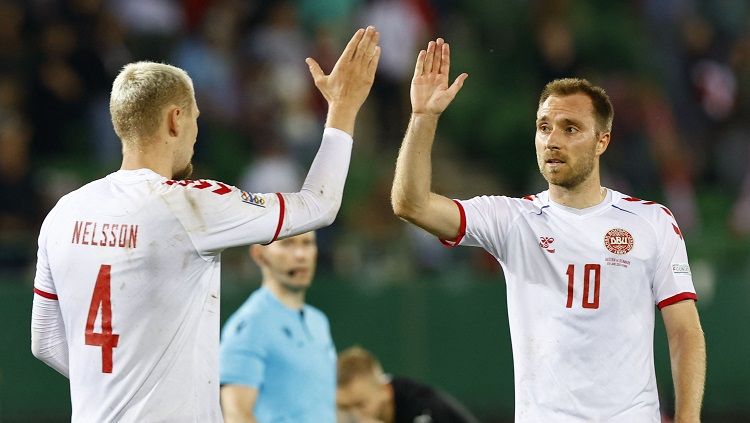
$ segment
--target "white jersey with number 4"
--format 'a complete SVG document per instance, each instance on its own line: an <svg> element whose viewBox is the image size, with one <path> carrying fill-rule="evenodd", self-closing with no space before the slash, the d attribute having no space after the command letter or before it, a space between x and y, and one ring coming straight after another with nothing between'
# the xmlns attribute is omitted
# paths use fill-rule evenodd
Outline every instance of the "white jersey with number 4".
<svg viewBox="0 0 750 423"><path fill-rule="evenodd" d="M32 329L32 335L52 340L34 351L46 357L48 363L69 377L73 422L220 422L218 349L219 337L220 252L227 247L270 242L274 239L308 231L329 223L338 209L352 146L350 135L328 128L302 191L290 194L252 194L213 180L171 181L147 169L120 170L64 196L46 218L40 233ZM63 354L37 350L55 348L54 338L62 339ZM53 324L57 315L63 321L56 332Z"/></svg>
<svg viewBox="0 0 750 423"><path fill-rule="evenodd" d="M514 361L516 422L661 422L653 359L653 338L655 310L686 299L696 300L682 235L670 211L659 204L634 198L609 190L605 200L597 206L580 210L550 202L548 191L521 199L496 196L485 196L457 202L461 215L460 238L448 243L483 247L501 263L506 277L508 311Z"/></svg>

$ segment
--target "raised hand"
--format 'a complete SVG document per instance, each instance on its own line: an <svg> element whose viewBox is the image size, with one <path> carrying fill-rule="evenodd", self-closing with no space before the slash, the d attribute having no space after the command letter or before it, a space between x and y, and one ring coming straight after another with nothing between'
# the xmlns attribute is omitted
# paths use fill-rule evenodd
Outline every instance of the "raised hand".
<svg viewBox="0 0 750 423"><path fill-rule="evenodd" d="M449 87L450 51L449 44L444 42L443 38L439 38L435 41L430 41L426 50L421 50L418 56L412 81L410 94L412 106L412 112L416 114L439 115L446 109L461 88L468 74L462 72Z"/></svg>
<svg viewBox="0 0 750 423"><path fill-rule="evenodd" d="M339 128L352 134L355 116L364 102L372 86L380 55L379 34L371 25L365 29L358 29L349 42L329 75L325 74L318 63L313 58L307 58L306 61L316 86L329 104L328 120L326 126Z"/></svg>

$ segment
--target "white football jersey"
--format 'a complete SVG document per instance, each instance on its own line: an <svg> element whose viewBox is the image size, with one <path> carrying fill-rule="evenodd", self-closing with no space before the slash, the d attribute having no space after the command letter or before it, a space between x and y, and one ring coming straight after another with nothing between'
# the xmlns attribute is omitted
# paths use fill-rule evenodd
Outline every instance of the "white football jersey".
<svg viewBox="0 0 750 423"><path fill-rule="evenodd" d="M59 300L69 352L69 370L73 420L91 422L122 421L221 421L218 403L219 251L229 246L272 241L280 226L280 197L275 194L250 194L216 181L170 181L148 169L115 172L63 197L46 219L41 232L38 269L35 285L36 294Z"/></svg>
<svg viewBox="0 0 750 423"><path fill-rule="evenodd" d="M531 422L661 422L653 359L655 305L660 308L687 299L697 300L692 282L684 240L670 210L658 204L634 198L609 190L604 202L587 209L574 209L551 202L547 191L521 199L498 196L484 196L457 202L461 215L461 232L453 244L482 246L499 261L504 271L507 285L507 302L514 361L516 423Z"/></svg>
<svg viewBox="0 0 750 423"><path fill-rule="evenodd" d="M220 252L229 247L271 242L275 239L302 233L330 224L338 211L351 153L352 139L347 133L328 127L301 191L296 193L252 194L213 180L171 181L148 169L118 171L64 196L46 217L40 232L32 323L32 352L49 365L69 377L73 422L220 422L218 349L219 335Z"/></svg>

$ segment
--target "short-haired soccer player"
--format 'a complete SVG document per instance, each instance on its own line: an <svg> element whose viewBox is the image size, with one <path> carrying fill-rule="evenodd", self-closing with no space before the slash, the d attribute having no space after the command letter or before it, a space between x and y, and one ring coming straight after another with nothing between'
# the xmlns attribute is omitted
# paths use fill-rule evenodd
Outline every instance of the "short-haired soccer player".
<svg viewBox="0 0 750 423"><path fill-rule="evenodd" d="M467 75L463 73L449 86L449 45L439 38L419 53L411 87L412 117L398 157L391 201L396 214L453 245L481 246L502 264L507 284L507 302L514 360L515 422L661 422L653 358L654 309L659 308L667 331L676 397L676 422L699 422L705 377L705 342L695 304L696 297L682 234L669 209L600 186L599 160L610 142L613 110L605 91L580 78L551 81L541 93L536 116L535 146L539 170L549 184L546 191L526 197L482 196L467 200L455 201L432 192L430 153L439 117L460 89Z"/></svg>
<svg viewBox="0 0 750 423"><path fill-rule="evenodd" d="M218 422L222 420L219 399L219 285L221 252L228 247L271 242L330 224L337 214L349 163L356 115L370 90L379 58L378 33L371 27L356 31L329 76L325 75L313 58L307 60L314 82L328 102L328 115L321 145L300 193L251 194L214 180L189 180L199 112L190 78L183 70L163 64L142 61L125 66L114 81L109 105L114 127L123 144L122 169L64 196L48 215L40 231L31 332L33 354L70 379L73 422Z"/></svg>

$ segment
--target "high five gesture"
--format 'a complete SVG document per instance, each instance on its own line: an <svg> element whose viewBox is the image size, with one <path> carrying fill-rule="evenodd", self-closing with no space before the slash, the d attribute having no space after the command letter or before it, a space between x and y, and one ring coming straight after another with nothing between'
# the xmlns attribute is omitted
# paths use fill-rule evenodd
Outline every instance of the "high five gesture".
<svg viewBox="0 0 750 423"><path fill-rule="evenodd" d="M445 110L461 88L469 74L461 73L449 87L450 53L450 47L441 37L435 41L430 41L427 50L421 50L418 56L411 86L411 94L412 112L416 114L428 114L439 115Z"/></svg>
<svg viewBox="0 0 750 423"><path fill-rule="evenodd" d="M450 47L441 37L434 41L430 41L427 48L419 53L411 86L412 116L398 156L392 192L392 206L396 215L444 239L453 239L458 236L460 225L460 217L459 210L452 200L431 192L431 168L430 155L439 116L453 100L468 76L465 72L461 74L449 86L450 54Z"/></svg>
<svg viewBox="0 0 750 423"><path fill-rule="evenodd" d="M307 57L306 61L316 86L327 101L329 106L328 117L325 127L334 127L353 135L354 123L357 113L364 102L372 86L380 55L380 48L377 44L379 40L379 33L371 26L364 29L357 30L349 42L329 75L325 75L320 66L314 59Z"/></svg>

